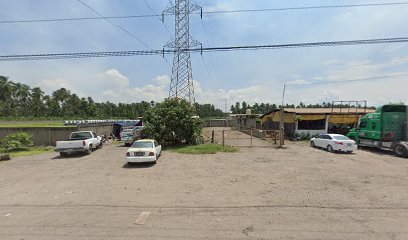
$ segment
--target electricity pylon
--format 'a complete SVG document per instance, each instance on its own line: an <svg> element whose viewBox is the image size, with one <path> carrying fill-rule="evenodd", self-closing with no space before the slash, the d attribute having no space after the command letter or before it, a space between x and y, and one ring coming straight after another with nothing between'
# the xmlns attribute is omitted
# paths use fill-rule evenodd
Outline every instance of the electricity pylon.
<svg viewBox="0 0 408 240"><path fill-rule="evenodd" d="M189 17L191 13L200 11L202 17L202 8L196 4L189 1L191 0L175 0L174 4L171 2L169 7L162 12L162 19L164 22L164 14L174 14L175 18L175 38L165 45L165 47L174 49L174 55L171 79L169 94L169 98L174 98L185 99L192 104L195 102L194 89L190 54L189 49L193 47L202 45L190 35L190 26Z"/></svg>

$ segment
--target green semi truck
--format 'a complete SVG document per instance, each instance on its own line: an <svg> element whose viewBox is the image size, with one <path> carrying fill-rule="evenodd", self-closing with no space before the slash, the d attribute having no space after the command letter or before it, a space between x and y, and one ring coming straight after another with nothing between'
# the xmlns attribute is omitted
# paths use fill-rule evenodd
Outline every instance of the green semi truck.
<svg viewBox="0 0 408 240"><path fill-rule="evenodd" d="M350 138L355 140L359 146L375 147L376 148L393 150L396 155L405 157L408 156L408 125L407 121L408 117L408 107L405 105L384 105L376 110L376 112L368 114L361 118L359 120L357 127L350 130L350 132L346 135Z"/></svg>

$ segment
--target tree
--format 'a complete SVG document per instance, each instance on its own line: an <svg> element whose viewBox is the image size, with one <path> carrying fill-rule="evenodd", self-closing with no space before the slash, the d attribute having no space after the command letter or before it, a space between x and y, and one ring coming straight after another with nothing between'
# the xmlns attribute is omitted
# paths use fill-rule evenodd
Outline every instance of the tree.
<svg viewBox="0 0 408 240"><path fill-rule="evenodd" d="M148 136L158 141L163 145L197 144L197 143L201 142L201 123L195 118L193 118L193 109L188 102L184 100L174 99L166 99L163 103L158 103L147 111L145 116L146 128L145 130Z"/></svg>
<svg viewBox="0 0 408 240"><path fill-rule="evenodd" d="M240 113L245 114L247 109L249 108L249 107L245 101L243 101L242 104L242 111L241 109Z"/></svg>
<svg viewBox="0 0 408 240"><path fill-rule="evenodd" d="M38 87L31 89L31 91L32 99L30 103L30 110L31 116L40 117L40 116L44 116L45 108L45 106L43 100L44 92Z"/></svg>
<svg viewBox="0 0 408 240"><path fill-rule="evenodd" d="M13 83L7 79L9 78L2 76L0 76L0 104L1 102L0 108L0 112L2 116L13 116L14 114L14 109L13 104L14 106L12 95L13 97L14 89L14 83Z"/></svg>
<svg viewBox="0 0 408 240"><path fill-rule="evenodd" d="M15 112L16 116L28 116L29 114L29 104L31 100L31 98L30 87L27 85L19 83L15 83L17 84L14 84L14 91L12 95L15 109Z"/></svg>

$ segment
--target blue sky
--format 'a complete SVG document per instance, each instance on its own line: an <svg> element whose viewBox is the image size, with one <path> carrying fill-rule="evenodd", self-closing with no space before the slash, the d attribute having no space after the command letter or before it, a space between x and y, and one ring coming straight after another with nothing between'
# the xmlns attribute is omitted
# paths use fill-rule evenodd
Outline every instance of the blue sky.
<svg viewBox="0 0 408 240"><path fill-rule="evenodd" d="M408 73L408 43L382 45L254 51L220 53L192 54L193 75L195 82L197 102L210 103L224 109L225 99L231 106L235 101L280 103L283 84L336 81ZM203 19L195 15L191 16L191 34L206 47L309 42L398 37L407 37L406 16L408 5L395 6L287 11L275 12L205 15ZM160 56L137 56L110 58L20 62L0 62L0 75L6 75L12 80L40 87L49 93L61 87L66 87L84 97L91 96L96 100L113 102L160 101L168 95L171 68ZM15 54L80 52L99 51L142 50L148 48L104 20L89 20L72 22L0 24L2 35L0 43L0 55ZM368 100L370 106L399 101L408 102L407 76L373 81L326 85L292 86L287 89L286 102L296 104L300 102L311 103L336 100ZM10 20L98 16L76 0L15 0L11 1L0 1L0 20ZM249 1L197 0L196 3L203 6L203 11L291 7L324 5L383 3L387 0L367 1L293 0L289 1L279 0L272 1L258 0ZM158 18L112 19L154 49L159 49L172 38ZM105 16L149 14L153 13L142 0L82 0ZM167 0L146 0L157 14L169 5ZM166 16L165 23L173 35L174 19ZM166 60L171 63L173 58L167 55Z"/></svg>

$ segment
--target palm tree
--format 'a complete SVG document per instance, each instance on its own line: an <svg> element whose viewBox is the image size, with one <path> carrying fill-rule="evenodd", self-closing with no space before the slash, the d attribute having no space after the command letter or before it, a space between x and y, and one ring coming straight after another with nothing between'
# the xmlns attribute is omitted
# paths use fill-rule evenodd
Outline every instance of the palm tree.
<svg viewBox="0 0 408 240"><path fill-rule="evenodd" d="M2 107L1 111L1 115L6 117L15 115L14 112L13 103L13 99L12 97L14 93L15 89L14 83L8 80L8 78L4 76L0 76L0 100Z"/></svg>

